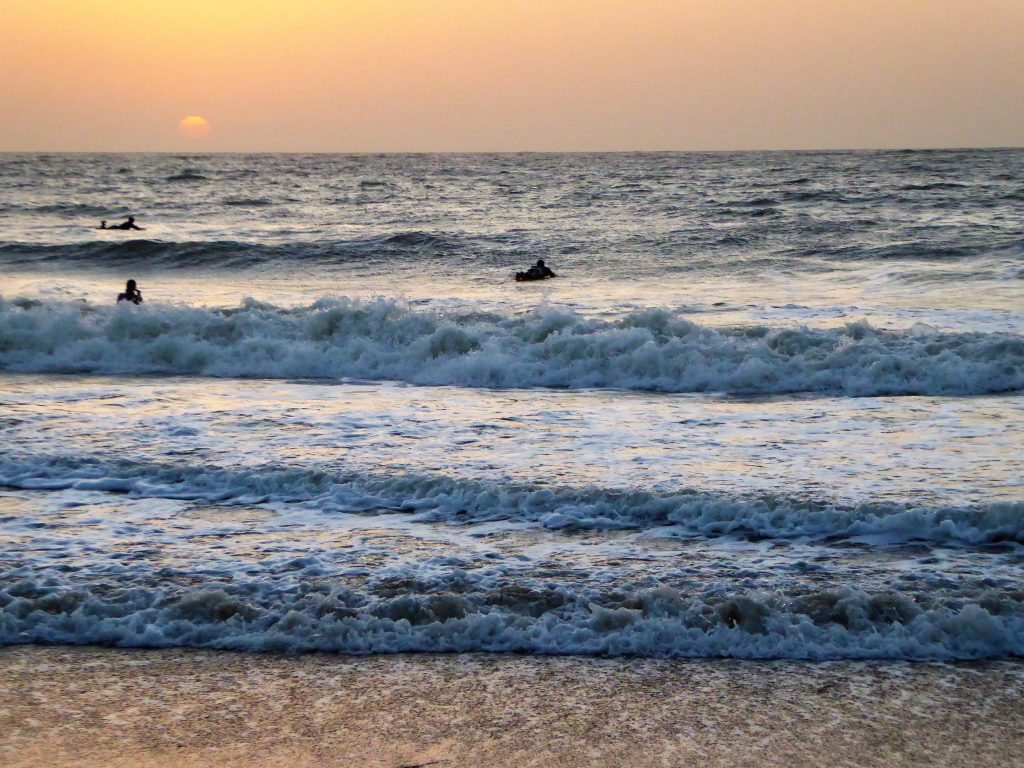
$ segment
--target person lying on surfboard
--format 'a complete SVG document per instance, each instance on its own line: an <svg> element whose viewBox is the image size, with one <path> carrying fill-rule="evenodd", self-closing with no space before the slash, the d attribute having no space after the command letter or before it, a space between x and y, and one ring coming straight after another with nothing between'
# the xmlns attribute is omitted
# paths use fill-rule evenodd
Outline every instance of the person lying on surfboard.
<svg viewBox="0 0 1024 768"><path fill-rule="evenodd" d="M145 229L138 226L133 222L135 221L133 216L129 216L126 221L121 224L113 225L108 227L105 220L101 221L99 229L112 230L136 230L141 231Z"/></svg>
<svg viewBox="0 0 1024 768"><path fill-rule="evenodd" d="M556 274L549 268L545 264L544 259L539 259L535 265L530 267L526 272L516 272L516 280L537 280L556 277Z"/></svg>

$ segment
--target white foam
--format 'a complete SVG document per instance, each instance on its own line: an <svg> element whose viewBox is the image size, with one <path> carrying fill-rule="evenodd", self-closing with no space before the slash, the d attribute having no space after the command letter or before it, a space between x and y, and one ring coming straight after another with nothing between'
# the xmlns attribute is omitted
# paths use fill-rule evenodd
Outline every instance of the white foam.
<svg viewBox="0 0 1024 768"><path fill-rule="evenodd" d="M875 540L890 544L920 541L968 545L1024 540L1024 502L1004 502L970 506L869 503L845 506L818 500L771 496L739 497L684 489L661 493L600 488L553 487L405 474L331 474L319 470L279 469L230 470L119 461L81 461L59 456L0 460L0 485L23 489L116 491L147 498L194 500L232 504L274 503L298 504L322 513L362 513L381 510L405 512L420 521L462 524L516 519L552 529L607 529L671 527L676 535Z"/></svg>
<svg viewBox="0 0 1024 768"><path fill-rule="evenodd" d="M283 589L262 584L210 583L184 588L106 588L93 592L88 587L65 584L54 578L26 579L0 587L0 645L34 642L154 647L186 646L254 651L328 651L361 654L387 652L517 652L560 654L817 659L974 659L1024 655L1024 615L1019 611L993 612L975 603L919 608L910 596L898 594L873 595L850 588L807 595L797 600L775 593L708 594L688 596L667 587L638 590L617 604L598 605L590 595L563 586L542 596L527 591L519 604L482 590L378 597L321 582Z"/></svg>
<svg viewBox="0 0 1024 768"><path fill-rule="evenodd" d="M96 306L85 303L0 301L0 369L9 371L114 374L180 374L224 377L385 379L421 384L499 387L614 388L671 392L713 391L755 394L829 392L855 396L891 394L969 395L1024 389L1024 337L1006 333L939 333L917 327L905 332L881 331L862 321L834 329L751 327L725 330L702 327L666 310L640 311L616 321L593 320L567 311L541 308L526 316L512 317L478 312L446 313L411 309L394 300L359 301L324 299L305 309L287 310L249 300L236 309L220 310L172 306Z"/></svg>

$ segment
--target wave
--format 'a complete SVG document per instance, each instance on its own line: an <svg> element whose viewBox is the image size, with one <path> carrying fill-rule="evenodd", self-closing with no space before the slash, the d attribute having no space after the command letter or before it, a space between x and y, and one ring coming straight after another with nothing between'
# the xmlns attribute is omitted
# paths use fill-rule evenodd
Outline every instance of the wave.
<svg viewBox="0 0 1024 768"><path fill-rule="evenodd" d="M95 266L147 265L173 267L221 267L226 268L246 266L259 260L263 247L247 243L232 241L171 242L158 240L132 238L128 239L91 241L69 245L56 245L21 243L0 243L0 258L10 265L28 265L57 262Z"/></svg>
<svg viewBox="0 0 1024 768"><path fill-rule="evenodd" d="M832 190L811 190L802 189L779 191L775 197L761 196L745 199L734 199L718 201L721 212L732 214L737 213L736 209L750 208L761 209L770 209L790 203L811 202L819 201L841 203L851 202L851 198L840 194ZM792 181L780 182L786 185L799 186L809 182L809 179L799 179ZM757 186L776 186L776 184L765 183Z"/></svg>
<svg viewBox="0 0 1024 768"><path fill-rule="evenodd" d="M456 234L443 235L418 231L412 231L358 239L272 245L230 240L188 241L170 241L139 238L111 240L107 239L61 245L18 242L0 242L0 261L13 266L65 263L95 266L123 266L127 264L176 268L206 267L239 268L279 261L305 260L328 264L370 257L391 258L404 254L421 255L425 252L449 253L464 248L466 238ZM261 198L243 198L224 203L237 206L267 206L275 203Z"/></svg>
<svg viewBox="0 0 1024 768"><path fill-rule="evenodd" d="M274 205L274 201L266 198L256 197L251 198L247 197L228 197L221 200L221 204L229 206L248 207L261 207Z"/></svg>
<svg viewBox="0 0 1024 768"><path fill-rule="evenodd" d="M411 232L406 232L388 236L382 239L382 243L403 246L411 246L420 247L425 246L440 247L450 245L449 241L443 237L424 232L415 231Z"/></svg>
<svg viewBox="0 0 1024 768"><path fill-rule="evenodd" d="M873 502L845 506L820 500L770 495L739 497L682 489L673 492L544 486L424 475L344 473L267 466L250 469L214 469L192 466L60 456L0 459L0 486L26 490L72 490L126 493L137 497L198 501L223 505L300 504L326 514L403 513L419 522L462 525L511 520L535 524L554 530L601 530L671 528L674 535L689 537L730 537L754 539L802 539L833 542L852 541L900 545L918 542L956 546L1024 544L1024 501L960 507Z"/></svg>
<svg viewBox="0 0 1024 768"><path fill-rule="evenodd" d="M4 206L8 210L18 210L33 213L53 214L73 216L90 216L110 218L117 218L129 214L116 211L112 213L109 206L102 206L85 203L52 203L54 204L11 206Z"/></svg>
<svg viewBox="0 0 1024 768"><path fill-rule="evenodd" d="M796 596L776 592L688 593L667 586L625 589L607 595L580 585L506 581L497 569L471 572L426 566L376 574L364 588L353 589L325 575L316 555L287 564L300 578L291 583L193 578L193 584L168 584L168 568L161 571L162 586L76 583L58 574L17 573L0 585L0 645L31 643L95 644L128 647L197 647L248 651L374 653L403 652L505 652L631 656L820 659L977 659L1024 655L1024 618L1020 595L990 590L973 601L947 605L900 591L871 593L849 588L823 589Z"/></svg>
<svg viewBox="0 0 1024 768"><path fill-rule="evenodd" d="M135 560L130 568L102 563L69 571L65 565L13 564L0 575L0 644L64 643L146 647L193 647L256 651L372 653L403 652L507 652L668 657L974 659L1024 655L1024 592L983 582L955 595L927 584L865 589L814 578L763 589L714 583L672 584L646 579L607 582L576 571L533 570L498 560L468 567L459 558L442 555L369 569L341 564L325 550L247 561L244 574L227 559L193 564ZM877 504L844 508L799 500L727 498L687 491L663 495L602 489L544 488L439 477L340 475L310 470L264 467L238 471L56 456L8 459L0 463L0 483L15 488L101 491L229 505L296 505L320 514L405 513L418 520L463 525L509 519L558 528L606 528L674 525L679 535L791 538L856 543L872 538L891 544L935 543L946 547L1024 544L1024 505L1015 504L943 509Z"/></svg>
<svg viewBox="0 0 1024 768"><path fill-rule="evenodd" d="M605 388L676 393L701 392L765 395L806 392L861 396L898 395L976 395L1024 389L1024 337L1009 333L943 333L921 325L907 331L885 331L861 321L832 329L750 327L719 329L703 327L665 309L636 312L614 321L592 319L567 311L543 307L528 315L508 316L483 312L446 313L413 309L396 300L359 301L343 298L319 301L306 308L285 309L248 299L235 309L214 309L164 305L98 306L85 303L0 300L0 370L15 372L195 375L234 378L302 378L395 380L415 384L499 388Z"/></svg>
<svg viewBox="0 0 1024 768"><path fill-rule="evenodd" d="M183 171L166 177L166 181L175 182L209 181L209 177L193 169L187 169Z"/></svg>
<svg viewBox="0 0 1024 768"><path fill-rule="evenodd" d="M950 190L959 190L967 188L970 185L957 182L931 182L929 183L908 184L900 187L901 190L908 191L927 191Z"/></svg>
<svg viewBox="0 0 1024 768"><path fill-rule="evenodd" d="M966 240L957 245L919 240L871 246L841 244L837 246L818 248L805 252L805 256L817 255L822 258L844 262L893 262L904 261L933 263L993 260L1003 253L1013 257L1021 252L1022 242L1019 237L994 236L984 239Z"/></svg>

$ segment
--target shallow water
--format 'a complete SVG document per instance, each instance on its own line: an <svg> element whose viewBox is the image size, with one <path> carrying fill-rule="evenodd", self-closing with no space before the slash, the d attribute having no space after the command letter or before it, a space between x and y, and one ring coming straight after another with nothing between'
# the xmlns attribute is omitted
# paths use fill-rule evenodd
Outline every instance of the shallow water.
<svg viewBox="0 0 1024 768"><path fill-rule="evenodd" d="M1022 655L1024 603L1024 398L1024 234L1012 212L1024 179L1024 152L552 156L1 156L0 339L0 641L373 652L409 650L808 658L983 658ZM89 230L93 218L115 219L114 197L128 199L146 232L129 235ZM508 276L541 255L560 275L542 284L515 285ZM137 277L147 299L141 308L108 303L124 277Z"/></svg>

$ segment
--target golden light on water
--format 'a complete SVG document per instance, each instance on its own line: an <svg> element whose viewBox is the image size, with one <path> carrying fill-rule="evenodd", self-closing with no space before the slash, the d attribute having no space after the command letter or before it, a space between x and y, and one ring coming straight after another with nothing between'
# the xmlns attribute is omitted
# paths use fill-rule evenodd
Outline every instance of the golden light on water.
<svg viewBox="0 0 1024 768"><path fill-rule="evenodd" d="M210 125L209 121L202 117L193 115L185 117L179 121L178 126L179 133L184 137L190 139L200 139L208 135L210 131Z"/></svg>

